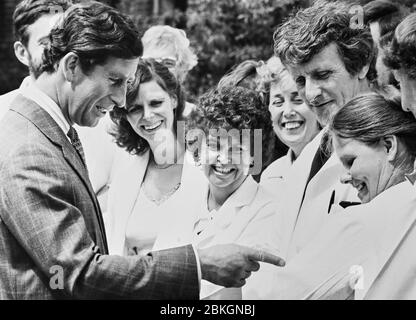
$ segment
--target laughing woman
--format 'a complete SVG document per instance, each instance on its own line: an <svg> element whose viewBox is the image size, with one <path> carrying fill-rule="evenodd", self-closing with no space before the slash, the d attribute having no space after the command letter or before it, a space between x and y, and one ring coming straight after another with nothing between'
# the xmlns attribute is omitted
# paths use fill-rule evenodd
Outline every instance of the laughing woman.
<svg viewBox="0 0 416 320"><path fill-rule="evenodd" d="M403 111L398 100L388 100L375 93L357 97L349 102L335 114L330 124L329 129L335 151L347 171L341 179L345 183L351 183L356 189L362 205L353 206L332 215L317 233L314 239L287 263L284 270L275 270L274 275L268 278L257 298L286 299L416 299L416 284L414 280L416 269L416 261L414 253L414 244L416 240L416 191L414 185L416 174L412 173L416 154L416 122L411 113ZM261 283L249 283L250 286L259 287Z"/></svg>
<svg viewBox="0 0 416 320"><path fill-rule="evenodd" d="M152 250L158 250L177 246L191 242L195 218L193 209L203 191L199 186L206 184L206 179L185 155L184 125L181 121L183 115L184 103L180 85L168 68L152 59L143 59L139 63L133 84L127 90L126 108L115 108L111 114L112 119L116 125L114 136L119 147L113 163L112 176L108 197L108 209L106 215L106 227L108 235L109 249L112 254L145 254Z"/></svg>
<svg viewBox="0 0 416 320"><path fill-rule="evenodd" d="M314 114L299 96L295 82L277 57L273 57L268 61L267 65L272 75L269 86L269 109L272 119L274 132L277 136L289 149L287 155L276 160L268 166L261 176L261 184L270 190L275 194L279 192L277 188L280 182L284 180L284 176L305 147L319 132L320 128L318 123Z"/></svg>
<svg viewBox="0 0 416 320"><path fill-rule="evenodd" d="M225 86L209 92L201 97L196 110L190 114L189 129L200 133L199 146L194 154L208 180L205 185L204 196L199 207L194 209L199 214L195 226L193 243L199 248L224 243L238 243L254 246L263 244L261 231L264 226L263 222L275 214L275 205L271 196L249 174L256 170L261 171L261 157L256 157L256 150L259 154L267 143L267 133L271 128L270 116L264 106L257 92L241 87ZM241 299L241 289L219 287L203 281L201 287L201 298L220 299ZM256 129L261 130L261 135L256 137Z"/></svg>

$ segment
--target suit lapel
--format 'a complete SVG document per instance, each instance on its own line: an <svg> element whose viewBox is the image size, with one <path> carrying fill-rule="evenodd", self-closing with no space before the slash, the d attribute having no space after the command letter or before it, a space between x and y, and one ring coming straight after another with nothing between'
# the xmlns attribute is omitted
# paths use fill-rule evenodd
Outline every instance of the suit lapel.
<svg viewBox="0 0 416 320"><path fill-rule="evenodd" d="M21 95L18 95L11 108L11 109L24 117L33 124L54 144L61 148L63 156L79 177L88 191L88 193L94 205L96 212L96 217L98 222L102 240L104 245L103 251L108 252L105 231L101 211L94 192L88 177L88 173L85 167L77 153L65 134L58 125L48 113L32 100L26 98Z"/></svg>

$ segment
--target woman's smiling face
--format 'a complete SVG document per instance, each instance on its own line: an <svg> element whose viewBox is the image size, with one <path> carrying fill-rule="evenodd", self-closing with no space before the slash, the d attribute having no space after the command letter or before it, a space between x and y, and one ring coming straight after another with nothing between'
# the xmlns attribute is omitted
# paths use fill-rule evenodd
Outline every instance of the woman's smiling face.
<svg viewBox="0 0 416 320"><path fill-rule="evenodd" d="M224 137L220 138L216 136L209 135L206 143L205 150L202 150L202 154L206 156L202 162L204 172L210 183L216 187L229 189L229 191L233 191L238 188L248 175L250 163L250 143L244 141L241 143L237 137Z"/></svg>
<svg viewBox="0 0 416 320"><path fill-rule="evenodd" d="M128 107L128 112L127 119L136 133L151 144L154 140L156 134L161 134L163 130L171 134L174 130L174 111L177 105L177 100L162 88L154 79L140 84L138 94L133 104Z"/></svg>
<svg viewBox="0 0 416 320"><path fill-rule="evenodd" d="M344 139L345 138L334 137L334 145L335 151L340 160L347 171L341 178L341 183L350 183L358 192L358 196L363 203L369 202L390 186L392 175L392 166L388 151L381 141L373 146L370 146L362 142L350 138Z"/></svg>
<svg viewBox="0 0 416 320"><path fill-rule="evenodd" d="M273 127L276 134L282 142L290 148L302 150L305 145L319 132L319 126L315 115L299 96L296 86L293 80L286 71L278 82L273 82L270 87L270 97L269 110L272 116Z"/></svg>

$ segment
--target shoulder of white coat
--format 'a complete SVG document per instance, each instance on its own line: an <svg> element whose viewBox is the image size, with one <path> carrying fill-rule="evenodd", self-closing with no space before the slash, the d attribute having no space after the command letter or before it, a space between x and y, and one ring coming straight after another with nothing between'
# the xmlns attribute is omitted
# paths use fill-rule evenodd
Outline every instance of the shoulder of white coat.
<svg viewBox="0 0 416 320"><path fill-rule="evenodd" d="M270 164L264 171L261 176L261 181L260 183L264 180L268 179L283 178L284 175L286 170L290 167L289 161L290 161L287 155L280 158L279 158Z"/></svg>
<svg viewBox="0 0 416 320"><path fill-rule="evenodd" d="M260 208L262 208L261 210L265 210L271 213L275 211L277 206L276 202L275 197L269 190L268 188L260 184L257 184L257 188L254 196L253 199L249 205L255 210L260 210Z"/></svg>

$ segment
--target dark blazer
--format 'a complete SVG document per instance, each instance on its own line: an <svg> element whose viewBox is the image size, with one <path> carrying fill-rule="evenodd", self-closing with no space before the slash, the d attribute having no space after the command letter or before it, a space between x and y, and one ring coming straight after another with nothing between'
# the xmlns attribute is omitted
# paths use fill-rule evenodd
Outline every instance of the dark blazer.
<svg viewBox="0 0 416 320"><path fill-rule="evenodd" d="M125 299L197 299L199 295L196 259L191 245L157 252L141 257L136 256L126 257L108 255L104 226L99 206L88 178L88 174L80 158L66 136L49 114L33 101L19 95L14 101L11 108L0 123L0 299L59 299L72 298L95 299L108 298Z"/></svg>

